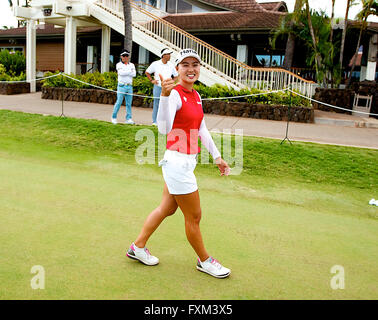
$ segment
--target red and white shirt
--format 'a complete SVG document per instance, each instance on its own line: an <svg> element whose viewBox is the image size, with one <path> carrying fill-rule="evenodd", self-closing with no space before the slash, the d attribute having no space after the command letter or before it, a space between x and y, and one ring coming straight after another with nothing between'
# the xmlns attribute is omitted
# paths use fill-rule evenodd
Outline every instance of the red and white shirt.
<svg viewBox="0 0 378 320"><path fill-rule="evenodd" d="M157 118L158 129L160 133L167 134L167 149L189 154L194 154L199 153L198 140L199 136L202 143L210 153L214 159L221 156L207 128L205 123L201 97L194 89L190 91L178 84L171 92L169 97L161 96L159 106Z"/></svg>

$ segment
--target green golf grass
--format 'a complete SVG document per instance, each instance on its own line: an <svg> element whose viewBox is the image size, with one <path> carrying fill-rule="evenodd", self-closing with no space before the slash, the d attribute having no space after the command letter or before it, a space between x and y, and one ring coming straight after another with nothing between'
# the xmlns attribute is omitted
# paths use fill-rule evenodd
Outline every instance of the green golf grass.
<svg viewBox="0 0 378 320"><path fill-rule="evenodd" d="M50 117L0 110L0 299L378 299L378 207L368 205L369 199L378 197L377 151L373 150L302 143L281 146L277 140L244 137L244 172L239 176L220 177L215 165L197 165L196 174L201 196L202 216L201 227L206 247L211 254L232 270L231 277L220 280L196 271L196 256L185 237L183 216L180 210L164 221L148 243L149 250L161 260L159 266L149 267L125 257L126 250L139 232L145 218L160 202L163 182L160 168L156 165L138 165L134 159L135 148L141 143L134 140L138 126L114 125L100 121ZM345 289L333 290L330 285L333 265L342 265L345 271ZM30 272L35 264L45 268L45 290L32 290L30 282L35 275Z"/></svg>

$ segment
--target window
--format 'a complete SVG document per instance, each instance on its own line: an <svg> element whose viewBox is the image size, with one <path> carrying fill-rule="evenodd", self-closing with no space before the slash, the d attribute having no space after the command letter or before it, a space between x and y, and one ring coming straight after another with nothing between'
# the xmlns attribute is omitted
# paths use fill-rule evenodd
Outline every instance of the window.
<svg viewBox="0 0 378 320"><path fill-rule="evenodd" d="M192 12L192 6L193 5L189 4L183 0L167 0L166 3L166 12L169 13L188 13Z"/></svg>
<svg viewBox="0 0 378 320"><path fill-rule="evenodd" d="M192 5L182 0L178 0L177 3L177 13L188 13L192 12Z"/></svg>
<svg viewBox="0 0 378 320"><path fill-rule="evenodd" d="M264 55L256 55L256 58L259 66L264 67L278 67L282 66L284 58L284 55L271 55L268 54Z"/></svg>
<svg viewBox="0 0 378 320"><path fill-rule="evenodd" d="M263 67L269 67L270 63L270 57L271 59L270 55L256 55L256 57L260 66Z"/></svg>
<svg viewBox="0 0 378 320"><path fill-rule="evenodd" d="M140 1L149 5L154 6L156 7L157 3L157 0L140 0Z"/></svg>
<svg viewBox="0 0 378 320"><path fill-rule="evenodd" d="M0 47L0 51L5 50L7 50L11 53L16 53L14 52L19 51L23 53L24 52L24 48L22 47Z"/></svg>
<svg viewBox="0 0 378 320"><path fill-rule="evenodd" d="M271 61L271 67L278 67L282 65L282 61L281 61L282 56L278 55L272 55L271 59L272 63Z"/></svg>
<svg viewBox="0 0 378 320"><path fill-rule="evenodd" d="M166 8L166 12L169 13L176 13L176 2L178 1L174 0L167 0Z"/></svg>

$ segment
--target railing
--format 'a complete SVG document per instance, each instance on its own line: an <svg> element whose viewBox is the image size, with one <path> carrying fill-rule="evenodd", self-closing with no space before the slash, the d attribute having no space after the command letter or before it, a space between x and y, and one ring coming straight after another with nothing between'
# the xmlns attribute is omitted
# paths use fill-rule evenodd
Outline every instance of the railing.
<svg viewBox="0 0 378 320"><path fill-rule="evenodd" d="M104 6L118 13L124 12L123 11L122 1L118 0L100 0L98 1L93 1L93 2L102 4Z"/></svg>
<svg viewBox="0 0 378 320"><path fill-rule="evenodd" d="M296 74L302 78L316 82L316 71L313 69L307 68L293 67L289 70L295 74Z"/></svg>
<svg viewBox="0 0 378 320"><path fill-rule="evenodd" d="M167 13L155 7L150 5L147 3L143 1L139 0L133 1L133 0L130 2L134 5L138 6L138 7L147 11L158 17L162 17L167 16ZM123 9L122 0L102 0L98 1L94 0L90 0L94 2L100 3L104 6L118 13L123 13Z"/></svg>
<svg viewBox="0 0 378 320"><path fill-rule="evenodd" d="M136 5L145 10L155 15L156 16L160 17L160 18L168 15L168 13L157 8L141 0L133 0L132 2Z"/></svg>
<svg viewBox="0 0 378 320"><path fill-rule="evenodd" d="M205 67L235 86L241 88L245 87L262 89L263 90L277 90L289 87L307 96L312 96L315 83L304 79L289 71L279 68L257 68L251 67L226 54L218 49L201 40L172 24L160 18L154 10L161 13L161 11L138 1L139 2L131 1L133 26L154 38L158 39L168 47L176 51L187 48L191 48L197 51L200 56ZM109 9L123 19L122 0L96 0L95 4Z"/></svg>

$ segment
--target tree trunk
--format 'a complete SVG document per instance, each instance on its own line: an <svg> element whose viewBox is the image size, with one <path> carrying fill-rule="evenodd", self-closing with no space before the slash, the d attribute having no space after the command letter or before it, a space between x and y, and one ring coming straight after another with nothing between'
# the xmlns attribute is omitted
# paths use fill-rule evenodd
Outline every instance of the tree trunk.
<svg viewBox="0 0 378 320"><path fill-rule="evenodd" d="M128 51L130 52L130 58L131 60L132 48L132 20L131 7L130 0L123 0L123 5L124 21L125 29L124 44L124 48Z"/></svg>
<svg viewBox="0 0 378 320"><path fill-rule="evenodd" d="M286 45L284 62L283 67L284 69L288 70L292 67L293 59L295 48L295 39L293 35L291 34L289 34Z"/></svg>
<svg viewBox="0 0 378 320"><path fill-rule="evenodd" d="M332 6L331 21L330 39L331 44L333 41L333 26L334 14L335 0L332 0Z"/></svg>
<svg viewBox="0 0 378 320"><path fill-rule="evenodd" d="M333 26L334 14L335 0L332 0L332 7L331 22L330 39L332 53L331 55L332 61L334 56L333 49ZM332 69L331 74L331 88L334 88L334 74Z"/></svg>
<svg viewBox="0 0 378 320"><path fill-rule="evenodd" d="M347 6L345 16L344 24L344 28L342 32L341 46L340 51L340 57L339 62L340 60L340 67L342 73L343 67L343 59L345 43L347 29L348 21L349 10L350 6L351 0L347 0Z"/></svg>
<svg viewBox="0 0 378 320"><path fill-rule="evenodd" d="M305 0L308 24L310 31L312 41L315 53L315 62L317 77L319 74L319 70L322 64L322 59L317 49L317 42L315 36L310 13L309 4L308 0ZM323 79L317 79L319 83L319 80L323 81L323 85L324 83L324 77L323 75Z"/></svg>
<svg viewBox="0 0 378 320"><path fill-rule="evenodd" d="M284 62L283 67L284 69L288 70L292 67L295 48L295 37L291 34L289 34L286 45ZM296 0L294 10L294 14L299 13L300 9L302 8L302 4L303 0ZM292 21L291 24L295 24L295 21Z"/></svg>

